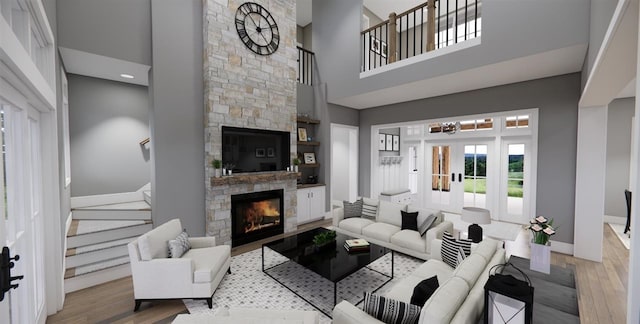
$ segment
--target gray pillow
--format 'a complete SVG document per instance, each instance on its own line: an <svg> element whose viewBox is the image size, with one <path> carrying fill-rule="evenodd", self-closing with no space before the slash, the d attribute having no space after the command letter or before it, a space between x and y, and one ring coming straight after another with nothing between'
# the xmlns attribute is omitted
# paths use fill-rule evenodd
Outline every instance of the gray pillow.
<svg viewBox="0 0 640 324"><path fill-rule="evenodd" d="M344 219L350 218L361 217L362 213L363 203L362 199L359 199L352 203L347 201L343 201Z"/></svg>
<svg viewBox="0 0 640 324"><path fill-rule="evenodd" d="M377 211L378 213L378 208L377 201L374 201L370 199L368 199L368 204L367 202L363 202L362 213L362 218L369 219L375 221L376 221ZM375 205L372 203L376 203Z"/></svg>
<svg viewBox="0 0 640 324"><path fill-rule="evenodd" d="M168 244L169 252L169 257L174 258L179 258L185 253L190 250L191 246L188 239L188 234L184 231L178 235L175 239L169 240Z"/></svg>
<svg viewBox="0 0 640 324"><path fill-rule="evenodd" d="M432 225L436 219L437 218L436 215L432 214L428 216L427 217L424 221L423 221L421 225L419 225L418 230L421 236L425 236L425 235L428 230Z"/></svg>

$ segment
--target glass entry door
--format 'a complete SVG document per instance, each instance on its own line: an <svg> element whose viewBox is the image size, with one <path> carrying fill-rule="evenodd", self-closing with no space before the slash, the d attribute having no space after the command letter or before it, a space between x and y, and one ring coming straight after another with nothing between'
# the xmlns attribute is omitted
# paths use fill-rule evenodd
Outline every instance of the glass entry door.
<svg viewBox="0 0 640 324"><path fill-rule="evenodd" d="M461 140L453 143L427 143L426 153L430 155L427 160L428 180L429 186L426 191L425 199L428 205L453 213L461 213L462 207L471 206L491 209L491 202L487 196L493 193L493 180L489 178L491 172L488 166L491 162L490 153L492 146L490 142Z"/></svg>

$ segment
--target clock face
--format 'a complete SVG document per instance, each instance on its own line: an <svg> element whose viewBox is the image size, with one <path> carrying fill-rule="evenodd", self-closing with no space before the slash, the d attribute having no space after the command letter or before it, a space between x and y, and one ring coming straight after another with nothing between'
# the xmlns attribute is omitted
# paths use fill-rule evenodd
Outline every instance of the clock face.
<svg viewBox="0 0 640 324"><path fill-rule="evenodd" d="M239 7L236 13L235 22L236 27L239 37L248 48L257 54L262 55L269 55L275 52L278 47L280 38L277 24L272 16L265 8L258 4L250 2L246 2Z"/></svg>

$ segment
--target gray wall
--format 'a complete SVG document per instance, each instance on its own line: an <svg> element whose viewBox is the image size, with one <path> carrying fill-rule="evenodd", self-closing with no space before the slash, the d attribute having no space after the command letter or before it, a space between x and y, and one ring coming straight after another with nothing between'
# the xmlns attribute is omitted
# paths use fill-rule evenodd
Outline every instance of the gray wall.
<svg viewBox="0 0 640 324"><path fill-rule="evenodd" d="M57 45L78 50L142 64L151 65L151 27L150 0L108 0L57 0L58 22L58 34Z"/></svg>
<svg viewBox="0 0 640 324"><path fill-rule="evenodd" d="M205 204L204 139L203 66L202 1L194 0L151 0L153 68L150 77L151 96L152 160L153 219L156 226L176 217L181 219L182 225L191 236L205 235Z"/></svg>
<svg viewBox="0 0 640 324"><path fill-rule="evenodd" d="M580 73L566 75L483 89L363 110L360 113L360 177L359 189L361 195L368 195L370 191L370 163L369 159L371 147L371 126L381 124L504 111L529 108L539 108L537 197L536 206L536 215L544 215L555 219L555 224L561 227L554 239L562 242L573 243L573 235L577 122L577 112L580 93Z"/></svg>
<svg viewBox="0 0 640 324"><path fill-rule="evenodd" d="M71 151L71 178L73 182L71 189L71 197L135 191L150 181L149 151L138 143L149 136L149 104L147 87L71 74L68 74L69 90L69 118Z"/></svg>
<svg viewBox="0 0 640 324"><path fill-rule="evenodd" d="M626 202L624 196L624 190L629 189L631 149L631 135L632 119L635 109L635 98L626 98L622 99L617 99L611 102L608 107L607 144L607 152L605 184L605 215L614 216L618 216L626 218Z"/></svg>
<svg viewBox="0 0 640 324"><path fill-rule="evenodd" d="M591 70L598 52L600 48L618 2L618 0L590 0L590 7L589 38L589 46L587 56L583 70L583 87Z"/></svg>
<svg viewBox="0 0 640 324"><path fill-rule="evenodd" d="M586 45L589 40L589 0L543 1L510 1L488 0L482 3L482 14L483 20L481 45L476 46L383 73L360 79L359 75L361 44L359 40L360 20L362 12L362 1L325 0L313 2L313 18L314 22L313 41L319 67L322 72L323 81L328 84L328 101L333 103L337 99L361 94L402 84L448 74L556 49L579 45Z"/></svg>
<svg viewBox="0 0 640 324"><path fill-rule="evenodd" d="M297 114L307 114L310 116L315 116L316 114L314 108L314 91L312 86L307 85L299 83L296 83L297 89L297 99L296 97L297 105Z"/></svg>
<svg viewBox="0 0 640 324"><path fill-rule="evenodd" d="M303 28L303 35L304 33L303 39L304 37L303 47L308 50L313 51L312 42L312 23L309 24Z"/></svg>
<svg viewBox="0 0 640 324"><path fill-rule="evenodd" d="M383 21L388 19L388 16L383 19L381 18L383 17L379 17L366 7L363 7L363 14L367 16L369 19L369 27L375 26Z"/></svg>

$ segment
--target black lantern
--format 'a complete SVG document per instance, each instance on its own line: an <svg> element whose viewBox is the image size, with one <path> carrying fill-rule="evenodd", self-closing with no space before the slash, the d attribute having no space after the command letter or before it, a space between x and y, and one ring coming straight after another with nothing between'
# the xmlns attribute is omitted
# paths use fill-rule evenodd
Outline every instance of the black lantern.
<svg viewBox="0 0 640 324"><path fill-rule="evenodd" d="M528 324L532 323L534 289L527 275L522 271L510 263L495 265L489 272L490 275L485 286L485 296L484 319L484 324L492 324L519 323ZM503 270L506 266L511 266L523 275L524 280L520 280L511 275L497 273L498 269ZM490 273L495 270L493 274Z"/></svg>

